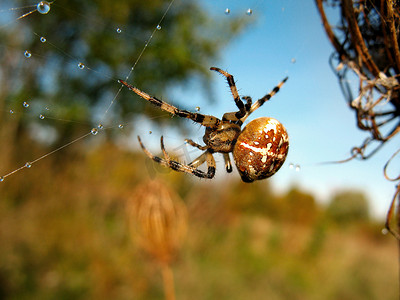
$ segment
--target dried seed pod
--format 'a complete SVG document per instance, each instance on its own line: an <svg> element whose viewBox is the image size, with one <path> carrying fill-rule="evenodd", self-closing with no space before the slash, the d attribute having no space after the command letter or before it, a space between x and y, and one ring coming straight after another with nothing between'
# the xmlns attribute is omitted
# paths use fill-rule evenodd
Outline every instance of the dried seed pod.
<svg viewBox="0 0 400 300"><path fill-rule="evenodd" d="M185 205L179 198L179 196L161 182L157 180L153 180L146 183L141 184L134 192L128 203L128 211L133 238L149 253L157 259L161 264L169 264L177 254L185 236L187 228L187 214Z"/></svg>

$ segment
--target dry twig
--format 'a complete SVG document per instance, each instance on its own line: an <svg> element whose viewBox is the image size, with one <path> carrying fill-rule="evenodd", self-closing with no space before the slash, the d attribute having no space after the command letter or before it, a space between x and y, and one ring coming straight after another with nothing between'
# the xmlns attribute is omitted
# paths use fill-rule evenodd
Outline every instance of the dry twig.
<svg viewBox="0 0 400 300"><path fill-rule="evenodd" d="M351 109L355 111L358 127L369 133L369 137L358 147L353 147L351 158L341 161L344 162L356 158L367 159L377 152L383 144L395 137L400 131L400 96L399 91L400 87L398 79L400 72L399 30L400 26L400 0L315 0L327 35L335 50L331 58L331 65L338 77L342 90ZM391 233L400 241L400 229L394 230L391 225L399 195L399 187L397 187L387 217L386 225ZM340 8L341 18L339 26L334 27L329 22L324 9L329 6ZM357 77L359 83L358 94L354 98L352 91L354 84L349 78L350 76ZM387 166L399 152L399 150L389 159L384 168L386 173ZM400 181L400 175L391 181ZM366 154L367 147L370 153Z"/></svg>

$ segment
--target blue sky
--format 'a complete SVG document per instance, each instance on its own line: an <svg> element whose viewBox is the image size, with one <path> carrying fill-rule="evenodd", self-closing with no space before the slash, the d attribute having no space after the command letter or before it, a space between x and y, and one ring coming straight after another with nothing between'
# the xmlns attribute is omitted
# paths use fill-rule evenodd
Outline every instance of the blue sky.
<svg viewBox="0 0 400 300"><path fill-rule="evenodd" d="M366 161L353 160L347 163L326 165L317 165L321 162L336 161L349 157L351 147L360 145L368 135L356 128L354 113L349 109L341 92L337 80L328 63L329 57L333 50L323 30L314 0L301 1L289 0L260 1L227 0L211 1L206 2L212 14L220 18L228 18L234 15L243 15L243 20L254 17L254 23L238 38L229 45L221 56L223 61L217 61L213 64L233 74L241 95L250 95L256 100L271 90L284 76L289 76L289 80L275 97L252 115L249 120L262 116L271 116L281 121L288 130L290 138L290 150L285 164L279 172L270 179L277 190L282 191L295 184L318 196L323 201L327 201L334 192L345 189L356 189L364 191L371 202L374 215L381 217L385 215L394 193L395 184L384 179L383 166L395 150L399 143L398 138L392 141L373 157ZM174 90L174 103L182 103L185 107L200 106L201 112L221 116L226 111L234 110L235 106L226 83L219 75L215 74L215 87L217 103L204 103L201 92L194 92L184 87ZM290 163L298 164L302 167L299 173L289 167ZM201 138L203 130L195 131L194 137ZM252 8L253 12L251 16L246 15L247 8ZM224 174L221 170L216 177L223 178ZM225 8L230 8L230 15L225 14Z"/></svg>

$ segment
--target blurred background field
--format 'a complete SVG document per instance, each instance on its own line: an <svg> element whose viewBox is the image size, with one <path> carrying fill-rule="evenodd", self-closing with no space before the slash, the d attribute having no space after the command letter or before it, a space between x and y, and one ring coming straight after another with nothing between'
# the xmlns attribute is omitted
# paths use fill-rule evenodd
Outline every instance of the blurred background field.
<svg viewBox="0 0 400 300"><path fill-rule="evenodd" d="M184 201L188 212L188 234L172 266L175 275L176 299L398 299L396 244L391 236L381 235L382 221L369 217L368 204L362 191L341 191L325 206L320 205L313 195L293 186L285 194L278 194L265 182L245 184L236 179L222 182L200 181L176 172L157 173L157 178L176 191ZM75 153L77 163L72 166L60 157L45 160L34 172L27 170L24 177L16 178L3 194L0 206L0 299L164 299L162 281L157 262L139 247L131 235L127 205L136 186L153 181L151 174L159 167L143 159L143 153L124 152L112 145L103 145L85 154Z"/></svg>

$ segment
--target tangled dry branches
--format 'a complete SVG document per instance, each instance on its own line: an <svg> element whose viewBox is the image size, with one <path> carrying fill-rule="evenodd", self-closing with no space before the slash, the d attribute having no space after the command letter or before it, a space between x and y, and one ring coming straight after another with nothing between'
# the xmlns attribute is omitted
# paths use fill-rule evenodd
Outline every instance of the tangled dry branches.
<svg viewBox="0 0 400 300"><path fill-rule="evenodd" d="M400 132L400 96L399 92L400 56L399 42L400 10L400 1L392 0L315 0L321 17L324 28L335 50L330 60L331 66L338 77L342 91L350 106L355 112L358 127L369 133L368 137L361 145L352 149L352 155L348 160L355 158L367 159L379 150L383 144L390 140ZM400 190L398 185L388 213L386 228L400 240L399 232L392 229L393 217L398 211L396 201L400 202L399 196ZM384 167L385 177L389 180L399 182L400 176L391 179L387 174L388 166L399 153L400 149L394 153ZM327 15L331 16L333 11L340 12L337 24L333 26L329 23ZM353 96L354 81L358 81L358 87L357 96Z"/></svg>

